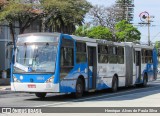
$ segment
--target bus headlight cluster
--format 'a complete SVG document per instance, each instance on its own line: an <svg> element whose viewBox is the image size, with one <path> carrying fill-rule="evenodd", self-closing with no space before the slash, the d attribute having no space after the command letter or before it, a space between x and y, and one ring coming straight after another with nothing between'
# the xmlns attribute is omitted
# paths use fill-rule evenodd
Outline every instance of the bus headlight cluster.
<svg viewBox="0 0 160 116"><path fill-rule="evenodd" d="M14 75L13 77L13 81L19 83L20 83L20 79L19 81Z"/></svg>
<svg viewBox="0 0 160 116"><path fill-rule="evenodd" d="M50 77L46 82L47 83L52 83L54 78L54 76Z"/></svg>

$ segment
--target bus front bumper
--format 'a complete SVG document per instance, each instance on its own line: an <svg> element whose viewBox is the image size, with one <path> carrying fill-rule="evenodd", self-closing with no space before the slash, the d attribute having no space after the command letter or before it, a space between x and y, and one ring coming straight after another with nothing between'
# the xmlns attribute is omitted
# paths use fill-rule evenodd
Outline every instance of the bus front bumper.
<svg viewBox="0 0 160 116"><path fill-rule="evenodd" d="M12 81L11 86L11 91L27 92L44 92L49 93L56 92L60 92L59 87L59 82L58 84L48 83L13 83Z"/></svg>

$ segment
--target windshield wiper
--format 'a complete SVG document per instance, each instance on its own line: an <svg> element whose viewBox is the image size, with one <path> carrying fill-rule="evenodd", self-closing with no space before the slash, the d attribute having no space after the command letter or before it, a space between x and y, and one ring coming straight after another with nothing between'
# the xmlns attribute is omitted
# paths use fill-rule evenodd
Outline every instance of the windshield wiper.
<svg viewBox="0 0 160 116"><path fill-rule="evenodd" d="M28 67L26 66L24 66L18 63L15 63L14 66L15 67L20 69L26 72L28 72Z"/></svg>

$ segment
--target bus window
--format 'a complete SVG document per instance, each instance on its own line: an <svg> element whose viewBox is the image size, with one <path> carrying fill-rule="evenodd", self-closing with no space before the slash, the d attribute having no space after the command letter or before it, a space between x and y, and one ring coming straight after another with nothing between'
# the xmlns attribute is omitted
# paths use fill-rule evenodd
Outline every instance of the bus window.
<svg viewBox="0 0 160 116"><path fill-rule="evenodd" d="M118 47L117 51L118 61L119 64L124 64L124 47Z"/></svg>
<svg viewBox="0 0 160 116"><path fill-rule="evenodd" d="M74 63L74 44L73 40L63 39L62 40L61 50L61 54L60 58L61 56L60 63L60 71L61 75L60 73L60 78L62 79L66 76L67 76L68 73L73 69Z"/></svg>
<svg viewBox="0 0 160 116"><path fill-rule="evenodd" d="M109 46L109 58L108 56L109 63L117 63L118 58L117 57L117 47L113 46Z"/></svg>
<svg viewBox="0 0 160 116"><path fill-rule="evenodd" d="M62 47L61 50L61 64L62 68L64 65L65 67L70 66L74 66L73 53L73 48L68 48Z"/></svg>
<svg viewBox="0 0 160 116"><path fill-rule="evenodd" d="M144 49L142 49L142 63L145 63L146 61L145 57L146 55L146 50Z"/></svg>
<svg viewBox="0 0 160 116"><path fill-rule="evenodd" d="M153 63L152 56L152 50L150 50L142 49L142 63Z"/></svg>
<svg viewBox="0 0 160 116"><path fill-rule="evenodd" d="M101 63L108 63L108 46L100 45L98 45L98 62Z"/></svg>
<svg viewBox="0 0 160 116"><path fill-rule="evenodd" d="M86 43L77 42L76 45L76 62L79 63L86 62L87 57L86 56Z"/></svg>

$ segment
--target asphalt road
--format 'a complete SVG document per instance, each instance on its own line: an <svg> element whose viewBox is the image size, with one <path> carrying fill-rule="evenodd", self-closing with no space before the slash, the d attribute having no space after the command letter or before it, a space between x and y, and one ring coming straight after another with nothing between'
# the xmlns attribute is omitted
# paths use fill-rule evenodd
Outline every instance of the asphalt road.
<svg viewBox="0 0 160 116"><path fill-rule="evenodd" d="M130 106L137 107L135 106L150 107L160 107L160 80L156 80L158 81L150 82L149 82L147 87L143 88L132 87L124 88L119 88L119 90L117 93L113 93L109 91L111 90L104 90L91 93L85 93L84 97L79 99L75 99L70 95L60 95L48 94L46 98L43 100L42 100L38 98L33 94L27 93L18 93L14 92L10 93L9 92L5 94L0 94L0 107L10 107L14 106L19 107L17 106L24 107L71 107L81 107L85 106L88 107L92 106L92 107L96 106L101 107L109 107Z"/></svg>

